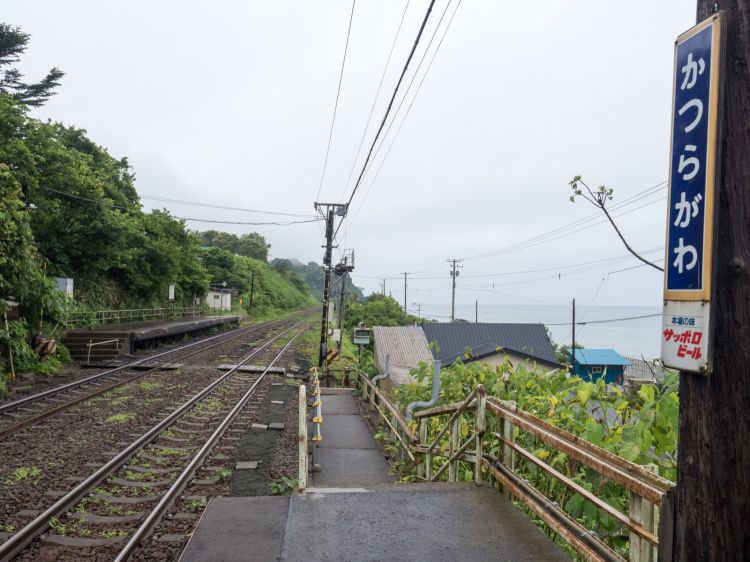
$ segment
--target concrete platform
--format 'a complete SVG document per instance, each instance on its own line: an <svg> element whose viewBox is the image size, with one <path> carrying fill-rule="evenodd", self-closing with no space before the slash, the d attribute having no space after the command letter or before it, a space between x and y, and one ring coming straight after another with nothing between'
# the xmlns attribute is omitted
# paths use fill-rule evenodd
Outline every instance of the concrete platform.
<svg viewBox="0 0 750 562"><path fill-rule="evenodd" d="M272 561L326 560L335 561L398 561L409 560L443 562L462 560L562 561L568 559L528 518L495 490L467 484L428 484L391 485L347 491L329 489L322 493L312 491L287 497L217 498L211 501L181 558L182 562L214 562L244 560Z"/></svg>
<svg viewBox="0 0 750 562"><path fill-rule="evenodd" d="M91 352L91 362L112 359L118 356L133 353L137 345L158 340L162 338L171 337L229 324L239 324L240 316L200 316L173 320L161 320L105 325L92 328L78 328L67 331L62 340L75 360L85 360L88 356L88 349L86 344L90 342L104 342L112 340L118 340L116 344L114 342L92 347Z"/></svg>
<svg viewBox="0 0 750 562"><path fill-rule="evenodd" d="M323 416L324 420L322 428L323 441L317 446L316 462L321 466L321 470L312 474L309 485L316 487L348 487L369 486L394 482L397 478L389 473L389 464L382 455L369 427L360 415L351 392L329 392L336 389L321 388L321 395Z"/></svg>

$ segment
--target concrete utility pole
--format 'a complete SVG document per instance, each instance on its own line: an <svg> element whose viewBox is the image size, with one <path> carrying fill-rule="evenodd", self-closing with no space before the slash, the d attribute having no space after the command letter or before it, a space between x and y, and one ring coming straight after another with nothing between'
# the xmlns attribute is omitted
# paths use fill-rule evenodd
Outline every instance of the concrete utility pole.
<svg viewBox="0 0 750 562"><path fill-rule="evenodd" d="M707 376L684 373L680 375L680 404L677 481L674 538L674 560L750 560L750 442L750 241L750 87L750 3L746 0L697 0L697 22L707 19L717 7L727 14L723 117L719 120L717 171L718 216L717 251L713 262L715 281L713 366L713 373Z"/></svg>
<svg viewBox="0 0 750 562"><path fill-rule="evenodd" d="M386 296L386 281L385 277L382 281L382 295L385 296Z"/></svg>
<svg viewBox="0 0 750 562"><path fill-rule="evenodd" d="M421 323L421 308L422 304L420 303L413 303L413 307L414 305L417 309L418 313L418 318Z"/></svg>
<svg viewBox="0 0 750 562"><path fill-rule="evenodd" d="M456 270L461 268L462 259L449 259L447 263L451 264L451 269L450 274L452 278L452 293L451 316L451 322L455 321L455 300L456 278L460 272Z"/></svg>
<svg viewBox="0 0 750 562"><path fill-rule="evenodd" d="M403 272L404 278L404 318L408 317L407 316L407 280L408 272Z"/></svg>
<svg viewBox="0 0 750 562"><path fill-rule="evenodd" d="M319 357L319 362L318 366L322 367L325 358L327 354L328 316L329 312L330 292L332 265L332 255L334 227L334 219L336 215L343 217L346 215L347 208L347 204L325 203L319 203L315 202L315 209L323 213L326 221L326 238L325 251L323 259L325 272L324 277L322 318Z"/></svg>
<svg viewBox="0 0 750 562"><path fill-rule="evenodd" d="M475 323L478 323L478 300L475 300Z"/></svg>

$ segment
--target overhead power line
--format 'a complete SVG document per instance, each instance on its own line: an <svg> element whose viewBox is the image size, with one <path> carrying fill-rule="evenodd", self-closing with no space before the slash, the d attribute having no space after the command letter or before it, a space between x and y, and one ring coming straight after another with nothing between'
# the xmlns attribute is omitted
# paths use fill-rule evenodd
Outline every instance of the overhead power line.
<svg viewBox="0 0 750 562"><path fill-rule="evenodd" d="M313 218L315 215L310 214L273 211L252 209L213 204L204 202L190 201L159 196L139 195L140 199L143 199L176 204L202 207L245 212L252 213L283 216L307 218Z"/></svg>
<svg viewBox="0 0 750 562"><path fill-rule="evenodd" d="M261 222L231 221L204 219L178 216L170 213L170 216L175 219L188 221L209 223L222 224L262 226L285 226L315 222L319 220L318 218L281 222L275 221ZM129 208L82 196L68 193L48 187L39 186L41 189L55 193L71 199L84 201L127 212L138 211L143 212L138 209Z"/></svg>
<svg viewBox="0 0 750 562"><path fill-rule="evenodd" d="M317 201L321 193L327 166L335 123L343 78L348 47L356 0L353 0L348 27L345 45L344 54L342 60L334 109L333 113L324 163L319 186L315 200Z"/></svg>
<svg viewBox="0 0 750 562"><path fill-rule="evenodd" d="M595 320L579 322L576 322L576 325L580 325L595 324L616 322L633 320L649 318L662 316L663 314L661 312L649 314L636 316L607 319ZM568 326L571 324L568 322L564 323L545 323L546 326Z"/></svg>
<svg viewBox="0 0 750 562"><path fill-rule="evenodd" d="M403 68L382 120L377 131L369 150L361 171L347 203L350 205L361 183L365 170L366 170L374 149L386 122L391 110L401 84L416 50L436 0L431 0L411 50Z"/></svg>
<svg viewBox="0 0 750 562"><path fill-rule="evenodd" d="M354 222L363 208L366 201L398 137L419 94L429 72L441 47L456 14L461 4L461 0L459 0L453 12L433 53L429 63L420 81L416 91L412 98L383 158L381 160L375 173L359 206L350 223ZM378 147L373 158L373 162L380 152L390 131L398 116L402 106L415 79L429 49L429 44L418 66L417 70L413 76L407 89L388 127L381 143ZM430 45L437 32L450 3L449 2L433 35L430 41Z"/></svg>
<svg viewBox="0 0 750 562"><path fill-rule="evenodd" d="M343 199L347 190L353 174L363 146L367 131L368 131L375 107L380 94L384 79L388 69L404 20L410 4L410 0L407 1L403 12L386 61L375 96L373 100L366 124L351 168L343 189L340 199Z"/></svg>

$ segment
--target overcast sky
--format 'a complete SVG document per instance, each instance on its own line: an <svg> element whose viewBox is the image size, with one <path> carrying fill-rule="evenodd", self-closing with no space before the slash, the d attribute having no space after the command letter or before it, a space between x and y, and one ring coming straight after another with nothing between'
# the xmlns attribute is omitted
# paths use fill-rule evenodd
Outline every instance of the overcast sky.
<svg viewBox="0 0 750 562"><path fill-rule="evenodd" d="M569 203L567 182L578 173L594 185L615 187L613 206L667 179L674 38L695 23L695 5L684 0L503 2L484 0L453 1L394 125L352 203L348 219L338 234L339 247L356 249L355 282L368 292L379 288L380 279L411 271L409 302L449 303L448 258L465 258L456 299L461 303L565 302L574 297L587 304L660 305L663 275L647 266L613 273L635 265L609 225L601 224L530 247L525 242L580 220L568 233L602 220L586 202ZM245 208L311 214L322 173L352 2L348 1L159 1L5 0L2 20L33 35L22 69L29 79L39 79L53 65L67 72L57 95L33 115L81 127L116 157L127 156L134 170L139 194ZM320 201L341 201L351 194L349 176L406 0L357 0L332 143ZM623 207L619 225L633 246L656 260L664 258L665 188ZM188 222L190 228L262 233L272 245L271 256L322 261L320 224L259 227ZM369 148L430 0L411 0L362 150ZM143 200L146 208L166 206L177 216L229 221L270 220L264 215ZM400 92L404 92L449 0L438 0ZM456 14L407 117L406 111L456 7ZM401 301L403 281L388 279L387 288ZM387 151L405 115L406 119L391 150ZM355 166L355 178L363 164L363 153Z"/></svg>

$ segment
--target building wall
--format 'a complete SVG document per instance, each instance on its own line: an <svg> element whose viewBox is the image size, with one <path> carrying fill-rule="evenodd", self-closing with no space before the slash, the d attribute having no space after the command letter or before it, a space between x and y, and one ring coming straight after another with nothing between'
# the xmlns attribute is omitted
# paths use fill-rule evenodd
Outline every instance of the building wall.
<svg viewBox="0 0 750 562"><path fill-rule="evenodd" d="M605 376L605 383L623 384L624 380L624 367L620 365L582 365L576 362L576 374L585 380L595 382L603 376ZM601 372L594 372L597 368L601 369Z"/></svg>
<svg viewBox="0 0 750 562"><path fill-rule="evenodd" d="M231 293L227 292L213 291L209 291L206 296L206 301L209 307L214 310L222 310L231 311Z"/></svg>
<svg viewBox="0 0 750 562"><path fill-rule="evenodd" d="M532 359L511 352L505 351L504 352L497 354L478 360L479 361L488 365L495 366L502 364L507 358L514 369L522 365L525 369L530 370L536 366L539 367ZM551 368L545 365L540 367L546 370L551 370Z"/></svg>

